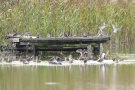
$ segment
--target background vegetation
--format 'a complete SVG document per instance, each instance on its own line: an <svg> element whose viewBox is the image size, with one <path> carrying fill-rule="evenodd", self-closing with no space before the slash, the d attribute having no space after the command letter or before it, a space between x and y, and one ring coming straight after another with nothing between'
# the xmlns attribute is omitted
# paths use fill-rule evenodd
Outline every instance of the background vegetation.
<svg viewBox="0 0 135 90"><path fill-rule="evenodd" d="M106 51L107 50L108 50L112 53L135 53L134 43L135 39L135 6L133 1L131 0L118 0L116 3L115 0L0 0L0 28L1 44L6 44L6 42L5 37L8 32L12 34L12 29L15 29L20 33L27 31L31 32L34 36L35 35L39 32L43 37L46 37L47 33L50 33L52 37L58 37L60 33L60 32L65 31L71 30L74 35L75 33L78 37L79 36L84 32L91 33L92 35L96 35L98 31L100 26L104 23L108 24L104 31L108 33L111 37L111 41L110 42L103 45ZM115 34L113 32L112 24L113 24L119 28L121 28L119 32Z"/></svg>

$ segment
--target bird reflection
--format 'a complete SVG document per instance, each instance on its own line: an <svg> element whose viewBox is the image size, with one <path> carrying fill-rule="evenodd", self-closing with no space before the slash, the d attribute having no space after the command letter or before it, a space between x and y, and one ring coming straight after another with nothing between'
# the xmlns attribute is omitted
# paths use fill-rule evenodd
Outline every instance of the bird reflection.
<svg viewBox="0 0 135 90"><path fill-rule="evenodd" d="M116 89L117 81L117 64L114 64L112 74L112 89L115 90Z"/></svg>
<svg viewBox="0 0 135 90"><path fill-rule="evenodd" d="M99 66L100 76L101 79L103 84L104 84L106 80L105 81L106 78L105 77L106 69L107 71L107 66L104 64L103 64Z"/></svg>

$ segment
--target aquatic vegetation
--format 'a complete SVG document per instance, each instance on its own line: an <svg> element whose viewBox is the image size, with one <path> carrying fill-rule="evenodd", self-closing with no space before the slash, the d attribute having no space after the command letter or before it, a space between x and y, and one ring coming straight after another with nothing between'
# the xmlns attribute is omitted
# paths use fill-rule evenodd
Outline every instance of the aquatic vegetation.
<svg viewBox="0 0 135 90"><path fill-rule="evenodd" d="M125 0L119 0L116 2L111 2L114 0L105 0L107 1L101 0L50 0L8 0L10 1L1 0L0 3L0 28L1 44L6 44L6 42L5 37L8 32L11 33L13 28L14 29L15 29L20 33L27 31L29 31L34 35L38 33L39 33L44 37L46 37L48 33L53 37L58 37L61 32L66 31L66 32L70 29L73 34L74 35L79 36L84 32L94 35L96 35L98 31L100 26L104 23L108 24L104 30L104 31L108 33L111 37L111 41L107 44L102 45L106 48L103 49L109 49L110 53L116 53L114 52L123 53L135 53L134 43L135 37L134 38L135 20L134 22L135 16L135 11L134 6L135 8L134 2L131 2L131 0L123 1ZM113 33L113 29L112 25L114 25L118 28L120 28L120 31L116 33Z"/></svg>

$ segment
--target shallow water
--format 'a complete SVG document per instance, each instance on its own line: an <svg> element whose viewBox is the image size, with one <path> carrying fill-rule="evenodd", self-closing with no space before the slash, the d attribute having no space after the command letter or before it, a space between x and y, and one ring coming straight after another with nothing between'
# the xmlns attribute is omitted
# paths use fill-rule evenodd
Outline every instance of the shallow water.
<svg viewBox="0 0 135 90"><path fill-rule="evenodd" d="M121 64L123 65L117 64L113 64L109 65L107 64L103 64L101 65L79 65L59 66L20 66L4 65L0 65L0 90L91 90L135 90L135 65L133 64Z"/></svg>

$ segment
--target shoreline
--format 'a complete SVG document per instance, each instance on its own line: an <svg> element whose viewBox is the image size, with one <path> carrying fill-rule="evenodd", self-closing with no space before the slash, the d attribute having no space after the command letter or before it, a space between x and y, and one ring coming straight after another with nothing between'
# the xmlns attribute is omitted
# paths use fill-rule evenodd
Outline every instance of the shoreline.
<svg viewBox="0 0 135 90"><path fill-rule="evenodd" d="M117 63L113 62L113 60L104 60L103 62L99 62L91 60L87 61L87 63L85 63L82 61L78 60L74 60L74 62L72 63L70 63L66 61L61 62L62 64L61 65L55 64L49 64L48 61L42 61L39 63L31 61L27 64L22 63L24 62L17 61L13 61L10 63L4 62L6 61L0 62L0 65L5 65L20 66L71 66L74 65L72 66L79 65L111 65L116 64L121 65L125 64L123 65L130 64L131 64L135 65L135 60L127 60L121 61Z"/></svg>

